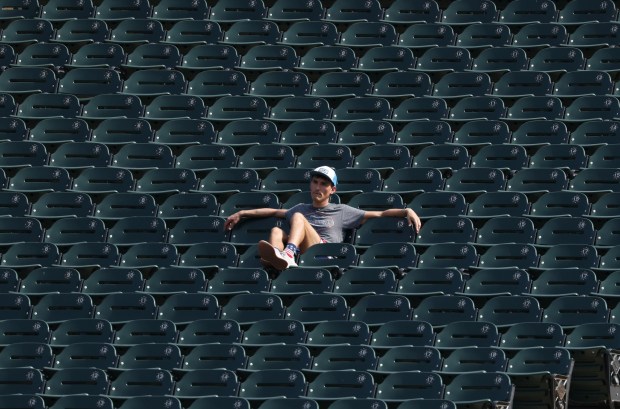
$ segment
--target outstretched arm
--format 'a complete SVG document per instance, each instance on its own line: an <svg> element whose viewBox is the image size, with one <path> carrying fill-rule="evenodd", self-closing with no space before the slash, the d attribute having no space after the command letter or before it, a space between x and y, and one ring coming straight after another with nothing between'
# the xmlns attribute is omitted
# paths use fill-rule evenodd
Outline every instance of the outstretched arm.
<svg viewBox="0 0 620 409"><path fill-rule="evenodd" d="M287 209L260 208L258 209L254 209L242 210L235 213L228 217L225 222L225 229L232 230L235 225L243 218L268 217L277 217L281 218L285 217Z"/></svg>
<svg viewBox="0 0 620 409"><path fill-rule="evenodd" d="M371 218L384 217L402 217L407 218L409 225L413 227L417 233L420 231L421 225L421 221L419 217L416 212L409 208L399 209L398 207L393 209L389 209L382 211L367 211L364 216L364 221L365 221Z"/></svg>

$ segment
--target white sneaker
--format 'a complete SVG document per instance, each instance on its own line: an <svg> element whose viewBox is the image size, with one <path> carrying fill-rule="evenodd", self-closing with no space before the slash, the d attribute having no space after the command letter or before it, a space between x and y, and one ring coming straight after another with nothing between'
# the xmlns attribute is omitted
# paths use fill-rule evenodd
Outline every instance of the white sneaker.
<svg viewBox="0 0 620 409"><path fill-rule="evenodd" d="M284 270L291 267L296 267L298 266L294 258L290 256L285 252L274 247L266 241L262 240L258 244L258 252L261 258L276 269L279 270Z"/></svg>

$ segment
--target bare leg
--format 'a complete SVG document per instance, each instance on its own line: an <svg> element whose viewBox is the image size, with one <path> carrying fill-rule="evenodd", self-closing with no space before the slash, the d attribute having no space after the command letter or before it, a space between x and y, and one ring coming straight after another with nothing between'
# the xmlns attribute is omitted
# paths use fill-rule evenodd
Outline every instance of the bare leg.
<svg viewBox="0 0 620 409"><path fill-rule="evenodd" d="M299 213L295 213L291 218L290 223L290 231L288 237L287 242L295 245L299 248L301 252L305 252L310 246L320 243L321 239L316 230L312 227L303 214Z"/></svg>
<svg viewBox="0 0 620 409"><path fill-rule="evenodd" d="M273 247L278 249L282 251L287 243L288 236L285 231L278 227L273 227L270 232L269 242Z"/></svg>

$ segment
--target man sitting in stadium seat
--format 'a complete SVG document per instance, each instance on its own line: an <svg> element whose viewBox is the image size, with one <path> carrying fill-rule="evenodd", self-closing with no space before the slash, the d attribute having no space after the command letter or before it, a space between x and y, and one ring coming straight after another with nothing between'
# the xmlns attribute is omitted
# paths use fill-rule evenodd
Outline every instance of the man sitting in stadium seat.
<svg viewBox="0 0 620 409"><path fill-rule="evenodd" d="M330 203L330 196L336 192L337 180L336 172L328 166L321 166L311 171L310 191L312 199L312 204L301 203L294 206L290 209L281 209L263 208L239 211L228 217L225 223L225 228L231 230L242 218L263 217L274 217L285 218L289 221L290 229L288 233L278 227L272 228L268 242L262 239L258 244L258 251L263 263L280 270L296 266L295 258L297 254L302 253L315 244L331 242L342 242L344 230L358 227L370 218L385 217L406 217L409 224L418 232L421 226L421 221L417 214L410 208L397 208L380 211L364 211L345 204L336 204Z"/></svg>

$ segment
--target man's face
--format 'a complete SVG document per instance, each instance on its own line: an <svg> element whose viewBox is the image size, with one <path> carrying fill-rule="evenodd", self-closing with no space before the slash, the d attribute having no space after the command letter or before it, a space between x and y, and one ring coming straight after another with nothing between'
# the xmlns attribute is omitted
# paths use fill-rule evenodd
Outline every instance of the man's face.
<svg viewBox="0 0 620 409"><path fill-rule="evenodd" d="M328 179L316 176L313 176L310 185L310 189L313 201L323 201L331 196L335 192L336 188L331 183Z"/></svg>

